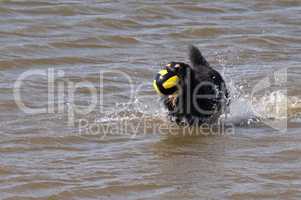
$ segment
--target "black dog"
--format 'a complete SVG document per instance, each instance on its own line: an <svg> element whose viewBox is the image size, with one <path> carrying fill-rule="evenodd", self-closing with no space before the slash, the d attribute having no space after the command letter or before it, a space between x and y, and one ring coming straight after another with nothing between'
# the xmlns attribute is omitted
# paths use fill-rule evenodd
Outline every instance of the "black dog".
<svg viewBox="0 0 301 200"><path fill-rule="evenodd" d="M229 94L222 76L216 70L212 69L207 61L202 55L197 47L191 45L189 55L191 66L185 63L179 62L172 62L166 66L166 70L167 70L175 74L179 77L179 81L177 83L177 91L170 95L166 95L163 97L164 103L169 112L170 119L178 124L183 125L187 124L191 125L195 124L214 123L224 112L226 107L229 103Z"/></svg>

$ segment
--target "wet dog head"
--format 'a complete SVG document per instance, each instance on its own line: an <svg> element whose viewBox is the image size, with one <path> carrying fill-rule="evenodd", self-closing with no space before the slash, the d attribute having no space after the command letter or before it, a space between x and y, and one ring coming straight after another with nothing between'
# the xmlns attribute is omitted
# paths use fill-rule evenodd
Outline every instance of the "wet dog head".
<svg viewBox="0 0 301 200"><path fill-rule="evenodd" d="M186 70L191 67L187 64L179 62L172 62L168 64L161 70L159 72L156 76L153 82L153 86L157 93L162 96L173 96L177 94L179 92L181 81L183 81L186 73Z"/></svg>

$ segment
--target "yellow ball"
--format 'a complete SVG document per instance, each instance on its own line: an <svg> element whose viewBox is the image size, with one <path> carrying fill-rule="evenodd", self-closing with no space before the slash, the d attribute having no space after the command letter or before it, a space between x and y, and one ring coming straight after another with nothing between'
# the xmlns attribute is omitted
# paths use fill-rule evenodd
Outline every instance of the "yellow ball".
<svg viewBox="0 0 301 200"><path fill-rule="evenodd" d="M178 75L174 72L170 70L164 69L162 70L160 70L153 81L153 86L156 91L159 95L170 95L175 93L178 89L178 84L180 79Z"/></svg>

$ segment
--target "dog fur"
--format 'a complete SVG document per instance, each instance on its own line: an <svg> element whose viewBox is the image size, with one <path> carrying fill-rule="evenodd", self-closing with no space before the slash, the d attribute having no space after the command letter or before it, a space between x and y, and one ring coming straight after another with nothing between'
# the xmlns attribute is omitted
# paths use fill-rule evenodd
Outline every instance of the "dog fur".
<svg viewBox="0 0 301 200"><path fill-rule="evenodd" d="M207 61L202 55L198 48L194 46L190 46L189 51L190 65L180 62L171 62L168 69L175 71L180 78L178 85L178 90L176 94L165 96L163 100L166 108L168 109L170 119L180 125L188 124L190 125L208 123L214 123L224 112L226 107L229 103L229 94L225 82L219 72L210 67L209 63Z"/></svg>

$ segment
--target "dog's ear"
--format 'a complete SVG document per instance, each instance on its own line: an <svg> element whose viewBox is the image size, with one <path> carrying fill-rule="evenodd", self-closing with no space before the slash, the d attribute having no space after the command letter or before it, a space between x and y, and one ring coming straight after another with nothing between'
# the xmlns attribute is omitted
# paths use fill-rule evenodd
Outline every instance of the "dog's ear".
<svg viewBox="0 0 301 200"><path fill-rule="evenodd" d="M209 67L209 63L206 60L202 55L199 49L193 45L192 44L189 48L189 55L190 61L192 65L192 68L196 70L200 70L205 67Z"/></svg>

